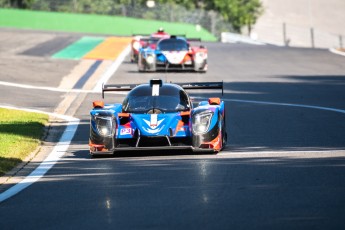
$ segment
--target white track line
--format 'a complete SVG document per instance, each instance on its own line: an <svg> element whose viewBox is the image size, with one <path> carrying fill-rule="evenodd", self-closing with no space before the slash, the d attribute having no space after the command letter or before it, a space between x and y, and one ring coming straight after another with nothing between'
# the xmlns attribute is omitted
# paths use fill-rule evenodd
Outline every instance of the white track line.
<svg viewBox="0 0 345 230"><path fill-rule="evenodd" d="M330 48L329 51L335 54L342 55L340 56L345 56L345 52L341 51L338 50L334 48Z"/></svg>
<svg viewBox="0 0 345 230"><path fill-rule="evenodd" d="M32 112L41 113L66 120L68 123L66 128L59 141L55 146L52 151L48 156L33 172L20 182L7 190L0 194L0 203L13 196L29 186L44 176L60 159L64 155L70 144L75 134L80 121L78 118L76 118L64 115L52 113L44 112L38 110L22 108L15 107L9 106L4 106L0 105L1 108L20 110L25 111Z"/></svg>
<svg viewBox="0 0 345 230"><path fill-rule="evenodd" d="M300 104L282 103L275 102L261 101L248 100L232 99L223 99L221 100L231 102L248 103L255 104L268 105L279 106L296 107L301 108L314 109L328 111L335 112L343 114L345 114L345 110L341 109L330 108L330 107L315 106ZM208 98L204 97L191 97L193 98L205 100L208 100Z"/></svg>
<svg viewBox="0 0 345 230"><path fill-rule="evenodd" d="M96 89L90 90L72 89L65 89L50 87L44 87L31 85L14 83L8 82L0 81L0 85L12 87L29 89L38 90L42 90L55 92L70 93L88 93L97 94L102 92L102 88L95 90ZM124 92L110 92L107 94L116 94L125 95L128 93Z"/></svg>
<svg viewBox="0 0 345 230"><path fill-rule="evenodd" d="M50 87L46 87L36 86L25 84L12 83L10 82L0 81L0 85L8 86L13 87L29 89L42 90L57 92L70 93L98 93L102 92L102 85L108 81L111 77L114 74L130 52L130 45L128 45L121 53L118 57L107 70L101 77L96 85L93 90L70 89L65 89ZM124 92L112 92L109 94L118 94L122 95L127 93Z"/></svg>
<svg viewBox="0 0 345 230"><path fill-rule="evenodd" d="M269 105L280 106L295 107L312 109L316 109L321 110L335 112L345 114L345 110L340 109L328 108L330 107L313 106L301 104L280 103L263 101L242 100L232 99L231 99L222 99L225 101L236 102L245 103L260 104Z"/></svg>
<svg viewBox="0 0 345 230"><path fill-rule="evenodd" d="M110 78L117 70L124 60L129 53L131 48L129 44L121 53L117 58L107 70L102 76L93 90L95 92L101 92L102 90L102 85L106 83Z"/></svg>
<svg viewBox="0 0 345 230"><path fill-rule="evenodd" d="M89 90L71 89L65 89L50 87L44 87L31 85L14 83L2 81L0 81L0 85L8 86L13 87L29 89L42 90L57 92L61 92L66 93L70 92L81 93L97 93L93 90ZM102 91L97 92L98 93Z"/></svg>
<svg viewBox="0 0 345 230"><path fill-rule="evenodd" d="M128 45L121 53L117 58L107 70L101 77L96 85L93 90L70 89L63 89L51 87L43 87L24 84L12 83L10 82L0 81L0 85L15 87L29 89L44 90L58 92L65 92L86 93L97 93L102 92L102 85L108 81L111 77L114 74L130 52L130 45ZM124 94L121 92L117 94Z"/></svg>

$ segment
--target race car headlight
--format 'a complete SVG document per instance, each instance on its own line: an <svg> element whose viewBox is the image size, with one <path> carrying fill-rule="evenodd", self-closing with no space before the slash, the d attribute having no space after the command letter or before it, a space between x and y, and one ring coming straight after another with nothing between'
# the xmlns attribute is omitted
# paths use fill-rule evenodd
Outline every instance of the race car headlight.
<svg viewBox="0 0 345 230"><path fill-rule="evenodd" d="M111 136L113 133L113 127L114 127L112 118L110 117L95 117L95 118L97 129L100 135L105 136Z"/></svg>
<svg viewBox="0 0 345 230"><path fill-rule="evenodd" d="M148 55L146 59L146 61L149 65L150 64L154 63L154 57L152 55Z"/></svg>
<svg viewBox="0 0 345 230"><path fill-rule="evenodd" d="M140 43L137 41L136 40L133 44L133 48L138 51L140 47Z"/></svg>
<svg viewBox="0 0 345 230"><path fill-rule="evenodd" d="M204 53L198 52L200 53L196 53L195 56L195 61L196 63L200 63L203 62L204 58Z"/></svg>
<svg viewBox="0 0 345 230"><path fill-rule="evenodd" d="M197 134L202 134L207 132L209 128L211 121L212 115L213 117L213 112L209 111L207 111L205 112L199 113L194 115L192 121L192 128L194 133Z"/></svg>

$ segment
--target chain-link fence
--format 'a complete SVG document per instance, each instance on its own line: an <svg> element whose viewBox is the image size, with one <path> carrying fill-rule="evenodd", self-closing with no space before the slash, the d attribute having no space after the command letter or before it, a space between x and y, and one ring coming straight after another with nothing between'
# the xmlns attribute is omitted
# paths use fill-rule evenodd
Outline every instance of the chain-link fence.
<svg viewBox="0 0 345 230"><path fill-rule="evenodd" d="M29 5L26 7L32 10L46 11L79 13L96 14L108 15L125 16L129 17L174 22L188 23L190 24L199 25L206 29L220 39L221 32L226 31L233 31L231 24L225 21L217 12L198 9L189 10L182 6L175 4L155 4L153 8L148 6L139 4L134 1L130 4L119 4L118 1L112 0L35 0L31 0ZM10 0L0 0L0 7L9 7L12 5Z"/></svg>

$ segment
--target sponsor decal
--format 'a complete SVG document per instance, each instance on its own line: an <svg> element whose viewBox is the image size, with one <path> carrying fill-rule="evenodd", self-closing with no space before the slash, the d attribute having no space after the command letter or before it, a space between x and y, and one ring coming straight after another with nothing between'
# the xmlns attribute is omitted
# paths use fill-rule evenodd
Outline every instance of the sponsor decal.
<svg viewBox="0 0 345 230"><path fill-rule="evenodd" d="M121 128L120 135L130 135L131 133L131 128L123 128L122 130Z"/></svg>
<svg viewBox="0 0 345 230"><path fill-rule="evenodd" d="M158 84L154 84L152 87L152 96L159 96L159 85Z"/></svg>

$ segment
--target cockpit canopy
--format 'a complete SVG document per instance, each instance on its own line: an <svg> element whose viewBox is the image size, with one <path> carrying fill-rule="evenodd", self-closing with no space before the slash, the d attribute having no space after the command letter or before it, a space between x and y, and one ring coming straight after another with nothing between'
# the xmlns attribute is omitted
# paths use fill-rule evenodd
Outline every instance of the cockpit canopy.
<svg viewBox="0 0 345 230"><path fill-rule="evenodd" d="M159 96L152 96L153 88L150 84L146 84L138 86L131 90L123 102L122 107L123 112L134 113L164 113L184 111L189 111L191 107L191 103L188 96L184 90L180 86L172 84L166 83L159 87Z"/></svg>

